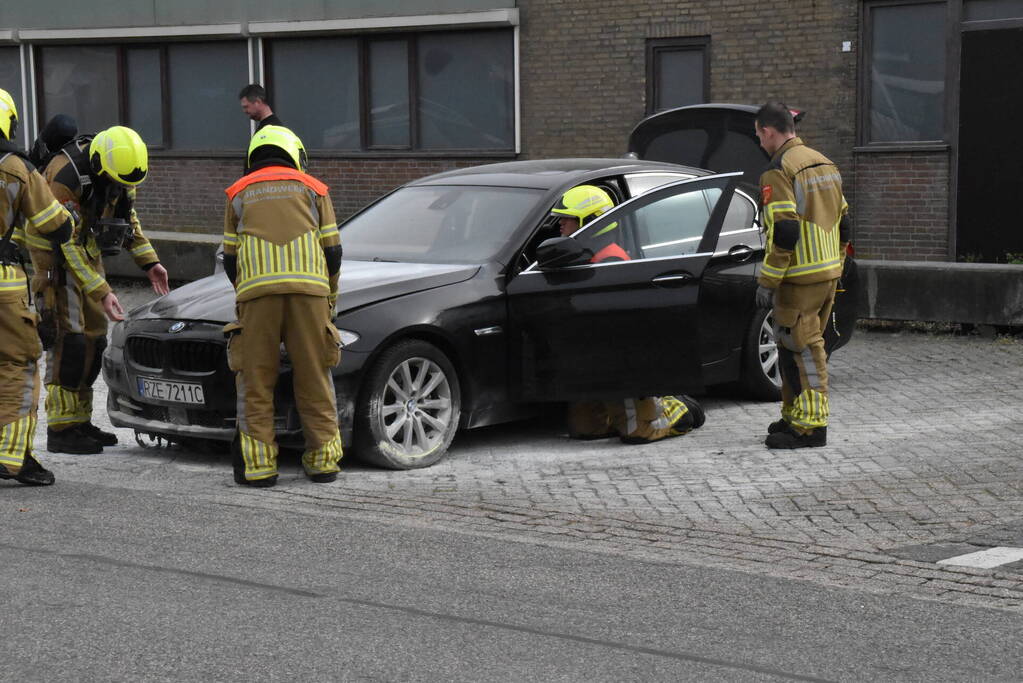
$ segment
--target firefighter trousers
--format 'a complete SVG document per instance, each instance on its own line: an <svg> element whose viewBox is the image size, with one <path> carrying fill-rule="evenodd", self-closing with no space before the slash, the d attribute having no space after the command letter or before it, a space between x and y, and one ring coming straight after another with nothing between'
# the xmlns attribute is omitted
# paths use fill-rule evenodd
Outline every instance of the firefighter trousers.
<svg viewBox="0 0 1023 683"><path fill-rule="evenodd" d="M107 319L100 302L86 295L61 267L53 278L44 273L37 273L32 282L36 305L40 315L53 318L56 330L55 340L46 353L46 370L44 380L47 392L45 403L48 428L54 431L63 431L91 421L93 397L93 386L100 372L103 352L106 346ZM97 258L89 261L99 274L103 274L102 262Z"/></svg>
<svg viewBox="0 0 1023 683"><path fill-rule="evenodd" d="M339 471L338 463L343 454L337 419L336 399L331 370L340 361L340 337L331 320L327 297L296 294L271 294L237 304L238 322L227 326L229 366L236 372L238 437L236 446L244 463L246 480L254 481L277 475L277 447L275 440L273 396L280 368L280 347L283 342L292 366L294 395L304 434L306 448L302 458L304 470L310 475Z"/></svg>
<svg viewBox="0 0 1023 683"><path fill-rule="evenodd" d="M686 433L692 429L692 422L684 419L689 410L685 403L672 396L605 401L586 401L569 404L569 423L570 437L585 439L604 438L617 435L629 443L646 443Z"/></svg>
<svg viewBox="0 0 1023 683"><path fill-rule="evenodd" d="M0 338L3 342L0 346L0 464L5 475L13 476L20 472L27 456L32 455L33 440L36 426L36 414L40 388L39 383L38 362L41 352L41 347L36 330L36 315L28 306L27 298L0 301Z"/></svg>
<svg viewBox="0 0 1023 683"><path fill-rule="evenodd" d="M830 316L836 292L837 280L805 285L780 284L775 293L773 313L782 385L782 417L797 433L806 434L814 429L827 426L830 413L827 362L823 332Z"/></svg>

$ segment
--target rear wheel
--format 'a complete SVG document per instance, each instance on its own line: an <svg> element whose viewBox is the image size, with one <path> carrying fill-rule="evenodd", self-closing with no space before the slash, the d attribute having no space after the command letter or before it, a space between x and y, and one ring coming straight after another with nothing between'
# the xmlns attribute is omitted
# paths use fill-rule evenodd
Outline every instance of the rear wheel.
<svg viewBox="0 0 1023 683"><path fill-rule="evenodd" d="M743 371L741 382L744 392L753 398L766 401L776 401L781 399L781 379L777 348L773 326L773 315L770 309L758 309L752 318L744 347L743 358Z"/></svg>
<svg viewBox="0 0 1023 683"><path fill-rule="evenodd" d="M357 410L356 453L359 458L376 465L391 469L410 469L430 466L444 457L457 429L460 415L460 387L454 368L443 352L431 344L417 339L401 342L386 350L378 359L367 376Z"/></svg>

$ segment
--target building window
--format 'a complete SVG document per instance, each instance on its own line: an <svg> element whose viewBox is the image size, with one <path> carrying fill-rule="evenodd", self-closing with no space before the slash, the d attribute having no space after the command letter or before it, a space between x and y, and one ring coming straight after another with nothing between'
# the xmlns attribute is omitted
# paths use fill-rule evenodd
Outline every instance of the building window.
<svg viewBox="0 0 1023 683"><path fill-rule="evenodd" d="M119 124L135 128L150 147L184 150L236 150L245 146L249 130L238 105L237 91L248 81L246 47L244 40L194 43L173 43L157 46L124 45L46 46L38 48L41 99L40 126L57 113L75 117L80 131L91 133Z"/></svg>
<svg viewBox="0 0 1023 683"><path fill-rule="evenodd" d="M513 33L507 30L459 31L355 38L277 39L267 41L268 63L268 87L274 110L286 125L292 127L310 149L349 151L511 151L514 147L514 92Z"/></svg>
<svg viewBox="0 0 1023 683"><path fill-rule="evenodd" d="M945 136L945 22L946 6L944 2L906 3L877 2L865 5L865 78L866 102L863 137L865 143L909 143L942 141Z"/></svg>
<svg viewBox="0 0 1023 683"><path fill-rule="evenodd" d="M707 102L709 98L709 80L708 55L710 37L659 39L647 41L647 113L651 114L668 109Z"/></svg>
<svg viewBox="0 0 1023 683"><path fill-rule="evenodd" d="M307 149L338 150L357 150L361 148L361 124L359 114L359 42L357 38L275 39L267 45L269 66L267 82L271 106L280 119L300 137Z"/></svg>

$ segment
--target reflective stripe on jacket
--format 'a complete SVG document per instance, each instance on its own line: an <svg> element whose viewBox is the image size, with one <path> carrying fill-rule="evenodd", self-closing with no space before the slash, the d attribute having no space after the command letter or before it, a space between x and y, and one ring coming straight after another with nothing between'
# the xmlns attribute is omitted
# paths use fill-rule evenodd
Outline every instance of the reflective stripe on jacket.
<svg viewBox="0 0 1023 683"><path fill-rule="evenodd" d="M283 166L271 166L256 171L242 178L226 190L228 201L225 211L224 254L237 256L236 297L239 302L265 295L291 293L327 296L336 293L337 278L328 275L324 248L341 244L327 186L311 176Z"/></svg>
<svg viewBox="0 0 1023 683"><path fill-rule="evenodd" d="M835 279L841 275L845 252L840 237L840 224L848 209L842 190L841 176L836 166L821 154L805 146L799 138L793 138L785 143L775 154L768 169L761 175L763 215L766 233L766 253L758 278L760 284L773 289L783 281L793 284L809 284Z"/></svg>

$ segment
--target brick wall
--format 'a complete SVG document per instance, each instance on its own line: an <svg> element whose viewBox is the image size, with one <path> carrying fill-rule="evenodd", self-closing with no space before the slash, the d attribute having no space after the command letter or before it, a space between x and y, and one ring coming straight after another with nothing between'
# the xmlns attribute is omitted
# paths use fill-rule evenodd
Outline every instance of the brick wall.
<svg viewBox="0 0 1023 683"><path fill-rule="evenodd" d="M800 132L808 144L821 150L845 168L851 160L855 128L857 4L851 0L782 1L723 0L719 2L638 0L625 4L593 0L520 0L524 155L535 158L563 156L621 156L630 130L645 115L646 39L656 38L710 36L710 101L757 104L776 98L809 112ZM853 52L840 52L843 40L853 41Z"/></svg>
<svg viewBox="0 0 1023 683"><path fill-rule="evenodd" d="M199 159L151 158L149 177L138 192L137 208L144 228L193 232L218 233L222 231L225 196L223 190L241 176L242 159L236 158ZM330 186L332 199L338 219L342 220L381 195L406 182L431 174L456 168L499 161L495 159L315 159L311 161L310 172Z"/></svg>
<svg viewBox="0 0 1023 683"><path fill-rule="evenodd" d="M947 256L949 162L947 153L854 154L858 44L858 3L853 0L761 0L721 0L715 4L694 0L638 0L625 4L593 0L520 0L522 158L598 156L617 157L625 153L629 131L645 116L647 39L709 36L710 101L757 104L775 98L808 112L798 132L807 143L832 158L843 173L847 198L852 206L858 252L875 258L944 260ZM224 188L237 177L240 162L235 159L163 159L154 159L152 176L139 195L144 224L159 228L219 232ZM352 158L315 160L311 170L330 185L340 219L403 182L442 170L485 163L487 159L395 159ZM842 41L851 41L853 51L841 52Z"/></svg>
<svg viewBox="0 0 1023 683"><path fill-rule="evenodd" d="M950 164L948 151L933 152L865 152L854 155L858 202L853 208L855 217L854 245L858 257L874 259L948 261L948 200L950 189Z"/></svg>

